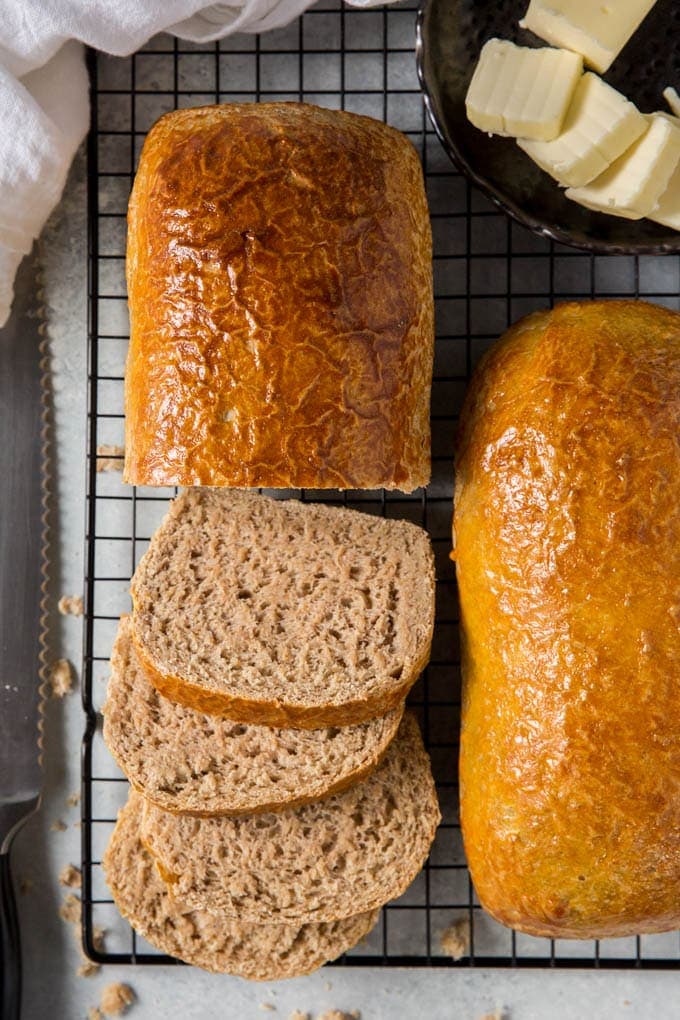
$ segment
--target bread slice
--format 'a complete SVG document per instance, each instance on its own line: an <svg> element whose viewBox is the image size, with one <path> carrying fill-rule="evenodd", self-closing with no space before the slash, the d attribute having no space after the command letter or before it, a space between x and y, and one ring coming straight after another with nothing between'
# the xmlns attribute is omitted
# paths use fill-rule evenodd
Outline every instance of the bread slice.
<svg viewBox="0 0 680 1020"><path fill-rule="evenodd" d="M434 622L434 560L428 534L410 522L375 517L349 509L277 500L240 490L190 489L176 498L136 571L131 587L134 602L133 631L140 657L151 682L167 697L197 710L261 725L307 728L350 725L385 714L400 704L428 661Z"/></svg>
<svg viewBox="0 0 680 1020"><path fill-rule="evenodd" d="M174 895L192 907L221 912L244 921L301 923L329 921L375 908L400 895L414 879L427 856L441 817L429 763L415 718L407 713L381 765L364 781L325 800L279 813L234 818L202 819L169 814L147 803L143 813L142 840L157 862L161 876L169 883Z"/></svg>
<svg viewBox="0 0 680 1020"><path fill-rule="evenodd" d="M141 667L131 636L131 618L123 616L113 648L103 731L108 748L135 789L165 811L205 816L273 811L315 800L341 790L367 775L380 762L398 728L403 712L403 705L380 718L349 727L308 730L277 729L233 722L199 713L165 699L152 685Z"/></svg>
<svg viewBox="0 0 680 1020"><path fill-rule="evenodd" d="M237 975L256 980L274 980L308 974L348 950L368 934L379 916L377 910L329 923L296 925L274 925L248 924L235 919L185 907L169 894L140 838L140 827L143 799L133 791L126 806L121 811L103 860L106 879L119 911L147 941L165 953L210 971Z"/></svg>

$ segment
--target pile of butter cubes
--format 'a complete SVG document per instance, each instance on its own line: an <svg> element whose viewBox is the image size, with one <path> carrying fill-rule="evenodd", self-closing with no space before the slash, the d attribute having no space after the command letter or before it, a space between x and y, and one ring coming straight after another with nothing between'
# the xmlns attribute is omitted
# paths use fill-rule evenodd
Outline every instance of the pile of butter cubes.
<svg viewBox="0 0 680 1020"><path fill-rule="evenodd" d="M564 188L568 198L593 210L631 219L648 218L680 231L680 105L676 91L670 87L664 93L675 116L664 112L643 115L633 103L591 71L584 72L584 64L603 74L652 8L656 0L612 0L608 3L580 0L532 0L521 25L552 45L544 48L525 48L505 40L491 39L484 45L465 100L468 119L482 131L516 138L519 146Z"/></svg>

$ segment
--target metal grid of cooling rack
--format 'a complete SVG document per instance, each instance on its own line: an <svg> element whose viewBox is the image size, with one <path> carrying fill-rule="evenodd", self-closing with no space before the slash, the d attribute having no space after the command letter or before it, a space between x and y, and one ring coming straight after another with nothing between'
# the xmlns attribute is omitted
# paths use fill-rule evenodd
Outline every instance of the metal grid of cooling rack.
<svg viewBox="0 0 680 1020"><path fill-rule="evenodd" d="M376 116L406 132L422 155L433 223L437 337L433 391L433 481L427 489L410 496L380 492L294 492L300 497L343 502L368 512L408 518L429 528L437 560L437 622L431 664L409 699L420 716L438 784L444 819L425 869L401 899L387 906L369 940L346 955L343 962L356 965L680 967L680 942L677 934L593 942L552 941L515 934L495 923L478 906L466 868L457 816L456 758L459 699L455 579L449 559L454 426L467 378L478 356L517 317L565 298L646 297L677 308L680 304L680 258L596 257L555 245L526 232L499 212L452 168L427 119L417 81L414 54L415 5L406 1L385 9L355 10L324 0L290 26L258 37L243 35L200 46L160 35L134 57L119 59L90 55L93 107L89 149L89 440L86 527L86 614L83 699L87 722L83 746L82 828L84 940L89 955L101 962L168 963L120 918L105 884L99 861L128 787L102 744L100 720L110 653L118 616L129 609L128 580L175 490L127 488L118 472L97 471L97 447L123 444L123 374L128 335L124 266L126 204L138 155L146 131L160 114L177 107L227 101L302 100ZM456 963L442 953L438 936L458 919L470 922L470 952ZM107 928L105 952L92 944L95 925Z"/></svg>

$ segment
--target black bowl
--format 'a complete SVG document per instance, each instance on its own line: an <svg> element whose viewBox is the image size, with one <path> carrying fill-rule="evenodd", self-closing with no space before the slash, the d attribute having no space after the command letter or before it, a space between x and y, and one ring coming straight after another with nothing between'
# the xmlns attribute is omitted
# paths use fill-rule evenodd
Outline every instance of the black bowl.
<svg viewBox="0 0 680 1020"><path fill-rule="evenodd" d="M546 45L517 25L528 5L528 0L424 0L418 13L416 47L418 72L430 118L451 160L503 210L534 232L568 245L600 253L663 254L680 252L680 234L646 219L634 221L592 212L567 199L555 181L537 167L512 139L490 137L469 123L465 109L465 96L483 44L491 37L508 38L522 45ZM676 0L659 1L604 77L645 112L666 109L662 88L680 81L680 3Z"/></svg>

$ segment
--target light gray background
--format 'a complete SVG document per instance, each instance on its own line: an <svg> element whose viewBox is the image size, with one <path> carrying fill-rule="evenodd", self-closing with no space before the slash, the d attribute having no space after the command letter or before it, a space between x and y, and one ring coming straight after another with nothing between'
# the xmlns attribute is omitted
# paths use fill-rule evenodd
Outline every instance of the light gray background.
<svg viewBox="0 0 680 1020"><path fill-rule="evenodd" d="M15 875L33 884L19 899L25 962L25 1020L84 1018L107 982L123 980L133 985L138 998L131 1015L140 1020L172 1015L190 1018L243 1018L265 1016L264 1003L275 1007L271 1015L286 1018L294 1009L316 1013L331 1008L360 1010L364 1018L476 1018L501 1006L512 1020L636 1017L680 1018L680 973L465 970L327 969L306 979L253 986L239 979L208 975L190 968L158 967L147 968L107 967L90 979L75 977L80 955L70 928L58 918L58 907L67 890L60 889L57 876L64 864L80 862L79 807L69 807L65 799L79 787L79 758L83 719L77 690L72 696L48 704L46 736L46 787L43 808L18 836L13 853ZM47 227L43 241L45 293L53 366L55 438L52 564L53 628L50 640L53 658L68 657L80 673L82 620L58 617L55 603L61 594L82 592L83 567L86 411L86 214L85 161L82 151L72 171L62 203ZM631 260L602 260L602 271L611 290L627 290ZM646 260L644 273L668 291L668 274L677 273L677 261ZM50 825L59 818L68 824L66 832L51 832Z"/></svg>

